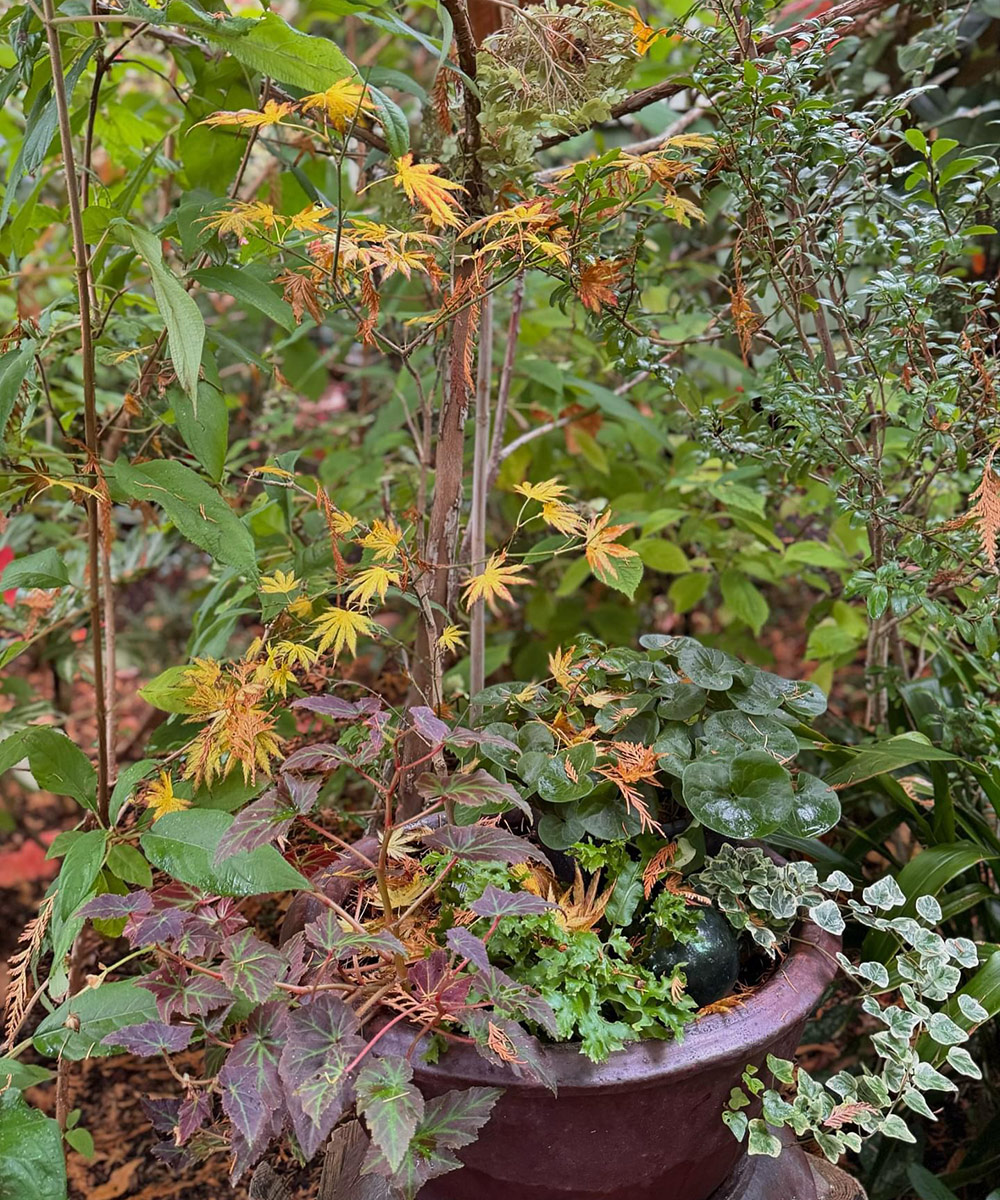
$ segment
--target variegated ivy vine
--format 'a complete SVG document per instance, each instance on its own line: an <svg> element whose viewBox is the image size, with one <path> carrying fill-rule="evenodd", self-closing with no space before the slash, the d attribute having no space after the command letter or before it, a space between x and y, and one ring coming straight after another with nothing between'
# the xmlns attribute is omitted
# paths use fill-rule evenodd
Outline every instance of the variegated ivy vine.
<svg viewBox="0 0 1000 1200"><path fill-rule="evenodd" d="M938 1068L946 1065L959 1075L980 1079L981 1071L963 1044L990 1015L970 988L961 990L963 971L979 965L977 945L965 937L943 938L933 928L944 916L938 900L929 894L917 897L912 911L887 915L907 905L906 896L889 875L863 889L860 900L850 897L841 905L822 893L853 891L851 880L836 870L822 882L813 864L798 862L777 866L759 849L726 846L696 878L699 889L714 898L736 928L749 930L758 944L773 953L802 911L826 931L839 935L846 930L845 917L871 930L859 964L838 952L840 967L860 987L862 1010L881 1027L870 1039L882 1066L880 1070L840 1071L822 1082L794 1063L768 1054L766 1066L778 1086L768 1086L752 1064L745 1069L742 1088L734 1088L722 1118L739 1141L747 1138L749 1153L778 1157L784 1146L776 1131L783 1129L812 1137L830 1161L837 1162L846 1151L859 1152L865 1139L877 1133L906 1142L916 1142L905 1117L906 1111L936 1120L928 1093L957 1092L956 1084ZM747 1116L755 1098L760 1104L761 1116Z"/></svg>

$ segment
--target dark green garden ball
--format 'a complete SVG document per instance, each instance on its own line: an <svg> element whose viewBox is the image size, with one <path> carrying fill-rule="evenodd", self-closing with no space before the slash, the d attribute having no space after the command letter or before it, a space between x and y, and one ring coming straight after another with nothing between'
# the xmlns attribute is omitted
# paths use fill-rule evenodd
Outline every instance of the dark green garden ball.
<svg viewBox="0 0 1000 1200"><path fill-rule="evenodd" d="M687 982L687 992L699 1007L709 1004L730 993L737 980L740 963L738 939L736 933L724 915L716 909L706 907L700 911L695 933L683 943L676 942L670 933L660 930L654 932L645 962L646 967L657 976L670 975L675 967L682 963Z"/></svg>

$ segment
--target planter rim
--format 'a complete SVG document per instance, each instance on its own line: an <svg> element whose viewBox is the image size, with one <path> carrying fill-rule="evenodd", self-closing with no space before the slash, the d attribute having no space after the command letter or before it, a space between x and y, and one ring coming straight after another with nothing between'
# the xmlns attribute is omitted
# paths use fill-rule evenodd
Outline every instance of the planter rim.
<svg viewBox="0 0 1000 1200"><path fill-rule="evenodd" d="M612 1053L606 1061L597 1065L584 1056L574 1042L541 1046L541 1056L562 1094L634 1090L655 1086L723 1065L745 1065L778 1038L782 1030L804 1022L838 969L835 955L841 940L807 921L792 929L793 946L771 977L740 1006L728 1012L709 1015L688 1026L681 1039L638 1041ZM477 1085L498 1086L515 1093L548 1092L538 1081L516 1076L512 1071L489 1063L470 1045L450 1045L435 1064L420 1062L418 1072L422 1078L445 1087ZM412 1026L395 1026L381 1039L383 1049L413 1057L415 1031Z"/></svg>

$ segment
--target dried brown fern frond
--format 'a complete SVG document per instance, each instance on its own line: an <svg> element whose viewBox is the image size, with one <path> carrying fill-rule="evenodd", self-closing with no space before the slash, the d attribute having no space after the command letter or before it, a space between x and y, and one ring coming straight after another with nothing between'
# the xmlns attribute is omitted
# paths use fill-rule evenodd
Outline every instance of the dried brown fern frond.
<svg viewBox="0 0 1000 1200"><path fill-rule="evenodd" d="M994 460L1000 450L1000 442L992 449L985 462L981 481L970 497L970 507L965 514L941 527L945 529L961 528L971 523L975 524L978 530L985 558L991 570L998 571L998 549L1000 545L1000 479L993 467Z"/></svg>
<svg viewBox="0 0 1000 1200"><path fill-rule="evenodd" d="M51 917L55 895L43 899L36 917L27 923L18 940L23 948L15 952L9 959L10 976L4 1002L4 1051L10 1048L27 1012L33 967L37 961L45 933Z"/></svg>

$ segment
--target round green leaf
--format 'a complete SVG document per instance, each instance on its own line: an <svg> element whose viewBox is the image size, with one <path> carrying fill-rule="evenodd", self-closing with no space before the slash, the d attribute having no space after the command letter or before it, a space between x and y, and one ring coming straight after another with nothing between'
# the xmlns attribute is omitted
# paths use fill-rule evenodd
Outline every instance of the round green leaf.
<svg viewBox="0 0 1000 1200"><path fill-rule="evenodd" d="M819 836L835 826L840 819L841 807L837 793L819 778L811 774L799 772L793 807L783 831L798 837L806 838Z"/></svg>
<svg viewBox="0 0 1000 1200"><path fill-rule="evenodd" d="M784 725L772 718L748 715L736 710L725 710L710 714L705 724L704 740L707 747L727 758L749 750L763 751L780 763L794 758L798 750L798 742L794 733Z"/></svg>
<svg viewBox="0 0 1000 1200"><path fill-rule="evenodd" d="M685 803L693 815L707 827L721 834L741 840L764 837L781 827L787 819L794 801L790 774L766 751L754 750L739 755L727 762L716 759L699 759L687 766L683 775L683 793Z"/></svg>

